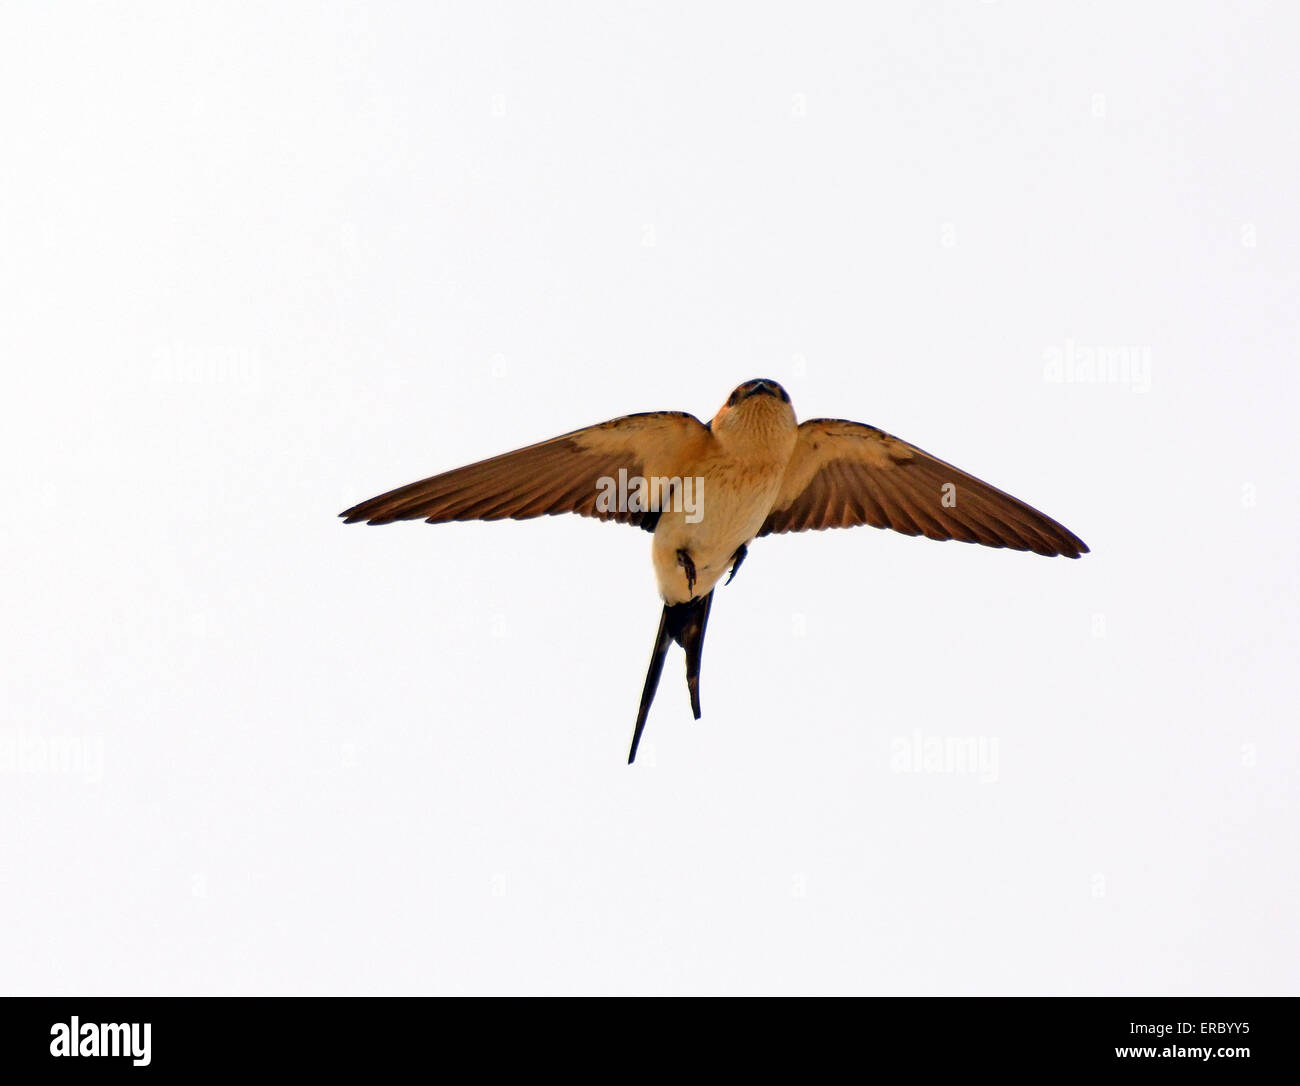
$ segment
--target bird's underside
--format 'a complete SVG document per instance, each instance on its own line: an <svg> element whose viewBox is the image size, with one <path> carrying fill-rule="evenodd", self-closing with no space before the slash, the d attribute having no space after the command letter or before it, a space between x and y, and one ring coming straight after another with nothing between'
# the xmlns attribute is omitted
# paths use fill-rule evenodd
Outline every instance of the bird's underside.
<svg viewBox="0 0 1300 1086"><path fill-rule="evenodd" d="M732 577L756 536L865 525L909 534L1075 559L1089 549L1062 525L1015 498L875 427L837 419L812 419L797 426L785 391L773 381L759 379L741 385L708 425L680 411L625 416L422 480L360 503L341 514L347 523L383 524L418 518L430 523L464 520L522 519L569 512L638 526L654 534L654 567L664 605L634 731L629 760L634 760L670 641L684 646L692 711L700 717L698 682L703 640L715 585L729 570ZM645 509L635 501L611 500L611 480L665 480L657 506ZM683 508L683 494L696 496L698 509Z"/></svg>

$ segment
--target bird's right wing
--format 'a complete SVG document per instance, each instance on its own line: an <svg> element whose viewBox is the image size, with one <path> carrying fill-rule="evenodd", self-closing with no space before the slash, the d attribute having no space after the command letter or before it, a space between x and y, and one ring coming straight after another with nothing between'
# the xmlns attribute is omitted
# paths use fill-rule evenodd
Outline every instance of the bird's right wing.
<svg viewBox="0 0 1300 1086"><path fill-rule="evenodd" d="M714 440L709 430L694 416L681 412L652 412L621 417L416 482L365 501L339 514L349 523L384 524L399 520L423 519L431 523L464 520L524 519L567 512L640 526L648 513L608 507L609 502L598 502L604 480L618 480L621 468L631 477L682 477L682 466L695 462Z"/></svg>

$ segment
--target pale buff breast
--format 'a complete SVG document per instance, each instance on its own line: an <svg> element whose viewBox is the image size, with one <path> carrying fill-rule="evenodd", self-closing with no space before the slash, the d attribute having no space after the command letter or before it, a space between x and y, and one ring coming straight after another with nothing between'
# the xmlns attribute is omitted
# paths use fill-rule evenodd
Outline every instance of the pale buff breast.
<svg viewBox="0 0 1300 1086"><path fill-rule="evenodd" d="M784 465L779 463L756 464L718 461L702 467L694 524L685 508L663 511L654 535L653 562L660 595L668 603L680 603L708 593L727 572L737 549L755 536L771 508L780 484ZM695 566L696 582L692 593L677 554L682 549L689 551Z"/></svg>

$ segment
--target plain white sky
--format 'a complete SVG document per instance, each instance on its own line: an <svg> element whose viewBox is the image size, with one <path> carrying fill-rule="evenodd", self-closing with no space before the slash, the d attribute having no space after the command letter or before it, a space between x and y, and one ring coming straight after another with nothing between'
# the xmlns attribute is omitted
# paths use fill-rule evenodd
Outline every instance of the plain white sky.
<svg viewBox="0 0 1300 1086"><path fill-rule="evenodd" d="M1300 221L1294 12L1274 3L1063 6L971 0L927 5L465 4L17 4L0 14L0 357L4 360L0 791L0 986L8 993L1297 993L1297 364ZM1076 530L1095 552L1076 563L859 530L761 540L713 609L696 724L673 649L637 767L623 764L659 610L644 532L574 518L443 526L342 527L338 510L425 475L629 411L682 408L707 419L743 378L782 380L800 416L839 415L881 426L1023 498ZM943 760L970 745L978 764Z"/></svg>

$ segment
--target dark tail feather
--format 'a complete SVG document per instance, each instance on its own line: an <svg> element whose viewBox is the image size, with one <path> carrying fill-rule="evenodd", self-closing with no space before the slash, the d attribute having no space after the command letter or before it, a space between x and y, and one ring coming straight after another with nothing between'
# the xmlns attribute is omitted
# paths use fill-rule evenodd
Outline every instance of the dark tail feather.
<svg viewBox="0 0 1300 1086"><path fill-rule="evenodd" d="M628 760L628 765L634 762L649 710L656 693L669 643L674 641L685 649L687 664L687 681L693 714L697 720L701 715L698 686L702 647L712 596L711 592L703 598L664 607L645 682Z"/></svg>
<svg viewBox="0 0 1300 1086"><path fill-rule="evenodd" d="M681 606L689 609L679 630L670 629L675 640L684 647L686 658L686 675L692 710L695 719L701 719L701 710L699 696L699 677L703 642L712 600L712 591L702 599Z"/></svg>
<svg viewBox="0 0 1300 1086"><path fill-rule="evenodd" d="M634 762L649 710L654 698L660 678L666 654L671 638L668 632L669 613L670 607L664 606L644 686L627 764Z"/></svg>

